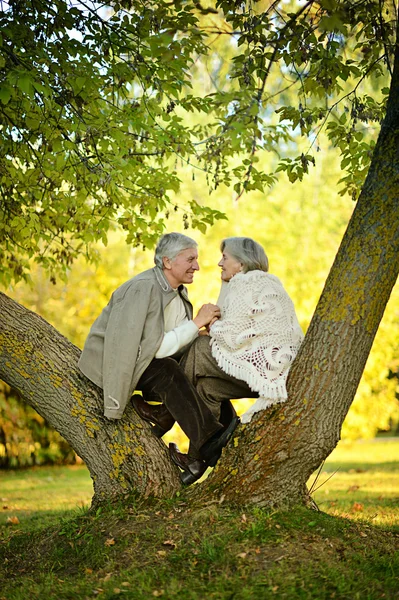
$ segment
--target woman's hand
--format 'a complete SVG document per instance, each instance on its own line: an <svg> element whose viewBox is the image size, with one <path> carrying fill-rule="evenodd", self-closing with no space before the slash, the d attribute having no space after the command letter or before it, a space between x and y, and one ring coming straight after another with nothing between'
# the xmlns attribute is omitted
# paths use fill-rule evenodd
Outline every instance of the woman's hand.
<svg viewBox="0 0 399 600"><path fill-rule="evenodd" d="M216 320L221 316L220 310L218 306L210 303L203 305L198 312L197 316L193 320L199 329L212 323Z"/></svg>

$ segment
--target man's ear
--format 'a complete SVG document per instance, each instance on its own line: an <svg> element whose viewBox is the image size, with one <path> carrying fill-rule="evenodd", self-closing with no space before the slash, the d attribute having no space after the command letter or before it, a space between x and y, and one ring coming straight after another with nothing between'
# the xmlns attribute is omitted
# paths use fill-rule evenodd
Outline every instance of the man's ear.
<svg viewBox="0 0 399 600"><path fill-rule="evenodd" d="M171 263L172 262L168 257L164 256L163 258L162 256L163 265L163 269L171 270Z"/></svg>

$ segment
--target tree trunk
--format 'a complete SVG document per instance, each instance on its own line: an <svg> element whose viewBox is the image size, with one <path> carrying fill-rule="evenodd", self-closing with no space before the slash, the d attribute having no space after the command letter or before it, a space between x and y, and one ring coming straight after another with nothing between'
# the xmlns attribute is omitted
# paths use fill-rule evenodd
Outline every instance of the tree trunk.
<svg viewBox="0 0 399 600"><path fill-rule="evenodd" d="M77 366L80 351L42 318L0 293L0 378L19 392L20 396L54 427L70 444L87 465L94 483L94 503L134 490L142 496L154 495L161 497L168 497L180 488L177 470L171 463L164 443L153 436L148 425L139 418L129 405L122 420L110 420L103 417L103 401L100 390L81 373Z"/></svg>
<svg viewBox="0 0 399 600"><path fill-rule="evenodd" d="M289 401L256 415L250 424L240 427L214 472L206 482L201 495L212 493L229 501L269 506L287 504L308 499L306 483L311 474L331 452L339 441L342 424L352 402L381 319L399 271L399 53L397 48L386 117L383 123L366 181L336 257L302 347L291 369L288 382Z"/></svg>

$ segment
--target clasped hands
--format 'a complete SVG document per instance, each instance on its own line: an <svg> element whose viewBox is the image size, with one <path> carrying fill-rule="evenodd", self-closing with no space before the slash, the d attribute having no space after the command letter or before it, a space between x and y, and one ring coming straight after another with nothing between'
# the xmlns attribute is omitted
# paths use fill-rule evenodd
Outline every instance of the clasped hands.
<svg viewBox="0 0 399 600"><path fill-rule="evenodd" d="M193 320L194 322L200 330L200 335L205 335L209 334L209 329L214 322L219 319L221 315L220 308L216 305L211 303L207 303L202 306L199 310L196 316ZM202 330L203 326L207 329Z"/></svg>

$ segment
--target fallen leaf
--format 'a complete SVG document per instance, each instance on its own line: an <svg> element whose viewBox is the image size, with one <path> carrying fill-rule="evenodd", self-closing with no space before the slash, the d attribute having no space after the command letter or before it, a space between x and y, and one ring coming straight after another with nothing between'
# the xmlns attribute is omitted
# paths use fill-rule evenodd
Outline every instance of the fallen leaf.
<svg viewBox="0 0 399 600"><path fill-rule="evenodd" d="M163 595L164 594L164 590L162 589L160 590L154 590L152 593L153 596L158 597Z"/></svg>
<svg viewBox="0 0 399 600"><path fill-rule="evenodd" d="M126 582L122 582L121 585L121 586L128 587L131 585L130 582L124 581Z"/></svg>
<svg viewBox="0 0 399 600"><path fill-rule="evenodd" d="M261 551L259 547L255 549L255 553L258 554L260 554Z"/></svg>
<svg viewBox="0 0 399 600"><path fill-rule="evenodd" d="M241 521L245 523L247 522L247 518L245 514L243 514L241 518Z"/></svg>
<svg viewBox="0 0 399 600"><path fill-rule="evenodd" d="M93 573L93 569L89 568L85 568L85 573L87 574L91 574Z"/></svg>
<svg viewBox="0 0 399 600"><path fill-rule="evenodd" d="M242 553L237 554L237 558L238 557L243 559L246 558L247 554L246 552L242 552Z"/></svg>
<svg viewBox="0 0 399 600"><path fill-rule="evenodd" d="M115 594L119 594L121 593L121 589L119 588L114 588L113 591Z"/></svg>
<svg viewBox="0 0 399 600"><path fill-rule="evenodd" d="M113 573L111 572L109 573L107 573L103 579L102 577L102 581L106 582L112 577Z"/></svg>
<svg viewBox="0 0 399 600"><path fill-rule="evenodd" d="M172 540L165 540L163 543L164 546L169 546L174 548L176 547L176 543Z"/></svg>
<svg viewBox="0 0 399 600"><path fill-rule="evenodd" d="M352 507L352 510L360 512L363 511L364 507L364 505L360 503L356 502L355 502Z"/></svg>
<svg viewBox="0 0 399 600"><path fill-rule="evenodd" d="M353 492L358 490L361 487L358 485L353 485L349 487L347 491L349 492Z"/></svg>
<svg viewBox="0 0 399 600"><path fill-rule="evenodd" d="M167 552L166 554L166 551L162 550L161 550L157 551L157 553L158 555L164 557L162 556L166 556Z"/></svg>
<svg viewBox="0 0 399 600"><path fill-rule="evenodd" d="M20 522L17 516L11 516L7 518L6 523L9 525L15 525L20 524Z"/></svg>
<svg viewBox="0 0 399 600"><path fill-rule="evenodd" d="M368 537L366 533L361 531L360 534L360 536L364 538L367 537Z"/></svg>
<svg viewBox="0 0 399 600"><path fill-rule="evenodd" d="M105 547L106 546L111 546L116 544L114 543L116 543L114 538L110 538L108 539L104 542Z"/></svg>

